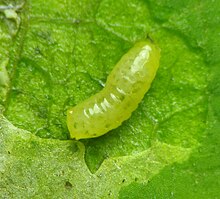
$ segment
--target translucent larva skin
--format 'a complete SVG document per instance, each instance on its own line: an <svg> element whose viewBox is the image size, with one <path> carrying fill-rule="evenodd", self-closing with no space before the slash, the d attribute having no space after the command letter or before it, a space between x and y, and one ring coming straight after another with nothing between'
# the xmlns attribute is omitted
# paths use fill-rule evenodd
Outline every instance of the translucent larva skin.
<svg viewBox="0 0 220 199"><path fill-rule="evenodd" d="M107 78L106 85L100 92L67 111L67 123L71 138L80 139L98 137L121 125L122 122L128 119L141 101L145 94L148 90L156 74L156 72L159 66L160 53L160 49L151 42L152 41L141 41L137 43L121 58Z"/></svg>

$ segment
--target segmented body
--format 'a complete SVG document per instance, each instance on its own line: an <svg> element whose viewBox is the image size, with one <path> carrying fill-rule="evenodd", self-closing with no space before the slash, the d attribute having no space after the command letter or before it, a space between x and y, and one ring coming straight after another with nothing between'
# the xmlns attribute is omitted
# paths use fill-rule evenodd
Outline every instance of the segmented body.
<svg viewBox="0 0 220 199"><path fill-rule="evenodd" d="M119 61L113 69L107 79L105 87L98 93L92 96L88 99L70 109L67 114L67 123L71 138L79 139L96 137L100 136L121 125L122 122L128 119L141 101L145 94L148 90L156 74L156 72L159 66L160 49L153 44L152 42L147 40L136 43Z"/></svg>

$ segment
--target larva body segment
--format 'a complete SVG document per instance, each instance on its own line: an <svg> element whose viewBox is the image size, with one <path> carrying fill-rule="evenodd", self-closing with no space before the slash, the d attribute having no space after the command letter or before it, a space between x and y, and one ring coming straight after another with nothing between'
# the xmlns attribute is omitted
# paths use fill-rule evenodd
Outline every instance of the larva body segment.
<svg viewBox="0 0 220 199"><path fill-rule="evenodd" d="M160 49L153 44L152 42L147 40L136 43L119 61L114 68L108 77L106 82L106 86L98 93L92 96L88 99L70 109L67 114L67 123L71 138L80 139L98 137L121 125L122 122L128 119L133 111L135 110L149 88L156 74L156 72L159 66Z"/></svg>

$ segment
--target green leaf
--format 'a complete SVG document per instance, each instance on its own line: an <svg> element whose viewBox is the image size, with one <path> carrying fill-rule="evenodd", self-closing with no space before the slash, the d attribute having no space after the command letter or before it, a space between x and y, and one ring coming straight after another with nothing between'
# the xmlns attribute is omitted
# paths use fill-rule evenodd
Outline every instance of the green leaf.
<svg viewBox="0 0 220 199"><path fill-rule="evenodd" d="M25 1L0 1L0 76L0 193L5 198L137 198L217 198L220 179L219 171L220 165L218 144L219 144L220 113L219 54L219 38L220 26L218 1L183 1L179 2L171 0L147 1L142 0L116 1L111 0L81 1ZM99 138L78 141L68 140L69 134L66 125L66 110L102 90L109 73L120 58L136 41L146 38L147 35L153 38L161 49L160 67L151 88L129 120L125 121L120 127Z"/></svg>
<svg viewBox="0 0 220 199"><path fill-rule="evenodd" d="M95 198L108 198L106 197L116 198L121 186L129 185L132 181L141 182L145 182L148 178L157 173L161 168L174 162L181 162L188 158L190 151L180 147L176 147L158 142L154 143L150 149L137 154L118 158L110 158L106 160L95 174L91 173L85 163L84 158L84 147L82 143L74 141L62 141L50 139L42 139L37 137L26 131L18 129L8 122L5 118L1 118L0 123L2 128L0 129L1 137L1 162L0 166L1 176L1 187L3 196L7 198L13 196L19 197L22 195L28 197L38 197L42 198L46 195L50 197L55 195L59 198L65 191L66 197L73 198L90 198L92 193ZM128 175L132 168L133 173ZM94 194L94 188L96 191Z"/></svg>

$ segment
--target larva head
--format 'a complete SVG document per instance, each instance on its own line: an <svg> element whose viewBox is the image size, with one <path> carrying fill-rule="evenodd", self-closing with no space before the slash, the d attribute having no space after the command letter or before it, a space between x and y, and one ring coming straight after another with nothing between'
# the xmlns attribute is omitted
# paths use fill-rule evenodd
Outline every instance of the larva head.
<svg viewBox="0 0 220 199"><path fill-rule="evenodd" d="M71 138L75 138L77 140L79 139L91 137L91 135L87 135L87 130L86 126L88 126L87 122L89 122L89 121L85 116L81 110L83 110L82 109L76 106L71 109L67 111L67 122L68 128L70 132L70 136Z"/></svg>

